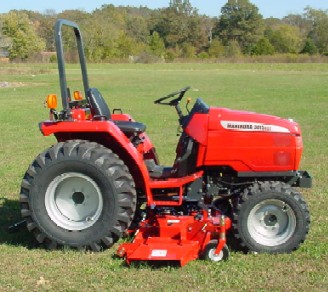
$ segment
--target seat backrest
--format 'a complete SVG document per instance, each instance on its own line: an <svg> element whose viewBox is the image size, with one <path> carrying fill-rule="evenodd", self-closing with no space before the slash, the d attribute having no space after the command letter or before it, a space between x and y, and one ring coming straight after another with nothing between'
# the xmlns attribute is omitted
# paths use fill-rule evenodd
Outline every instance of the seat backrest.
<svg viewBox="0 0 328 292"><path fill-rule="evenodd" d="M94 119L104 119L108 120L111 119L111 114L107 104L102 95L97 88L89 88L87 92L87 97L90 104L92 114Z"/></svg>

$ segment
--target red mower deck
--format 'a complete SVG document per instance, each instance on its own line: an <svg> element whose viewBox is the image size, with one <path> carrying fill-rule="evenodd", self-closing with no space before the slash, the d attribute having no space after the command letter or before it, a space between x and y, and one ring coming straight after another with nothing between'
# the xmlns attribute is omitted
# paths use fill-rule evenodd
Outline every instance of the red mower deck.
<svg viewBox="0 0 328 292"><path fill-rule="evenodd" d="M134 261L178 261L182 267L190 261L201 257L205 257L205 253L206 247L210 241L216 240L218 244L215 249L213 255L219 257L223 257L222 250L226 243L226 231L231 227L231 223L230 219L223 216L212 217L208 215L207 211L203 211L203 216L198 215L192 216L183 216L161 215L152 217L140 223L140 228L137 230L132 243L123 243L119 248L117 252L118 256L125 258L128 264Z"/></svg>

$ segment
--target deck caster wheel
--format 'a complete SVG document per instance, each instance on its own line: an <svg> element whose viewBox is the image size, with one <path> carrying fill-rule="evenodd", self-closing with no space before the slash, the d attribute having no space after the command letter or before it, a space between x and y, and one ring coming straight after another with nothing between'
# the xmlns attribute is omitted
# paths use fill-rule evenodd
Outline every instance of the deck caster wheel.
<svg viewBox="0 0 328 292"><path fill-rule="evenodd" d="M211 240L206 246L202 255L202 259L215 262L224 261L226 261L229 257L230 254L229 249L227 245L224 245L222 250L221 251L217 256L215 253L215 251L217 247L218 241L216 240Z"/></svg>

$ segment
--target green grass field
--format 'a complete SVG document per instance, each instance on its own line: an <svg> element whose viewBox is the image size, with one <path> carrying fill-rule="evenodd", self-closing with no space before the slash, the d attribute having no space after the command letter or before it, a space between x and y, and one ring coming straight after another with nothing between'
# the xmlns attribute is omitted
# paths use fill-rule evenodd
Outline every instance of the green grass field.
<svg viewBox="0 0 328 292"><path fill-rule="evenodd" d="M328 189L326 183L328 172L327 146L328 142L328 64L165 64L143 65L89 65L90 85L96 87L103 93L111 108L121 108L136 119L146 124L148 133L156 146L162 163L169 165L173 162L176 142L177 117L173 108L154 105L153 100L188 85L194 88L186 94L194 100L199 96L210 105L260 112L294 119L299 122L303 131L304 151L301 168L311 173L314 178L314 188L302 191L311 211L311 228L307 239L300 249L291 254L276 255L232 253L229 261L217 264L203 261L194 261L182 268L163 266L155 268L145 265L127 268L122 260L113 258L117 246L102 253L87 253L71 250L47 251L37 246L32 235L25 231L15 234L6 233L6 227L20 219L18 199L21 179L28 166L37 154L55 142L54 138L41 136L38 127L38 122L48 118L48 112L43 106L46 94L59 92L56 65L14 65L0 65L0 229L0 291L86 291L90 290L103 291L235 291L328 291L328 245L327 236L328 226L327 203ZM81 88L78 67L71 65L68 72L72 90Z"/></svg>

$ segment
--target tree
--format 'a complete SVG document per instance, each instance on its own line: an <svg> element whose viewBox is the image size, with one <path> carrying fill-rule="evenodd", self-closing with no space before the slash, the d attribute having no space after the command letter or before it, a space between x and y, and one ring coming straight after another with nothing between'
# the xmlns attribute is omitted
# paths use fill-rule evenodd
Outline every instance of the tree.
<svg viewBox="0 0 328 292"><path fill-rule="evenodd" d="M148 39L150 29L146 19L142 16L136 15L130 15L127 17L126 24L126 33L131 37L138 41L145 43L147 43L147 37Z"/></svg>
<svg viewBox="0 0 328 292"><path fill-rule="evenodd" d="M264 19L265 31L270 29L272 30L276 29L280 26L284 24L285 24L281 19L277 18L269 17L271 18Z"/></svg>
<svg viewBox="0 0 328 292"><path fill-rule="evenodd" d="M189 0L170 0L170 8L177 9L175 10L179 13L182 13L187 15L191 15L195 13L197 13L197 9L196 9L191 5Z"/></svg>
<svg viewBox="0 0 328 292"><path fill-rule="evenodd" d="M254 48L252 53L255 55L273 55L275 51L274 47L273 46L270 42L266 37L264 37L260 39Z"/></svg>
<svg viewBox="0 0 328 292"><path fill-rule="evenodd" d="M223 56L225 51L225 49L223 45L219 40L215 39L211 42L208 52L210 57L214 58L218 58Z"/></svg>
<svg viewBox="0 0 328 292"><path fill-rule="evenodd" d="M40 24L36 29L38 36L44 40L46 44L46 46L45 50L50 52L51 51L55 51L55 44L53 26L55 22L57 15L54 10L47 10L38 20Z"/></svg>
<svg viewBox="0 0 328 292"><path fill-rule="evenodd" d="M311 31L312 25L311 21L305 17L305 15L294 14L290 14L288 15L282 19L283 24L285 24L293 26L298 27L302 36L302 37L305 41L310 31Z"/></svg>
<svg viewBox="0 0 328 292"><path fill-rule="evenodd" d="M237 41L240 47L244 53L250 53L251 49L258 41L263 35L264 26L263 22L263 18L261 14L259 14L259 9L255 5L250 3L249 0L228 0L228 2L222 7L221 11L221 15L219 19L215 28L215 34L219 39L223 41L224 45L228 45L232 41Z"/></svg>
<svg viewBox="0 0 328 292"><path fill-rule="evenodd" d="M225 48L225 53L224 51L225 56L230 58L233 57L237 57L243 54L242 53L242 52L238 42L235 40L231 40Z"/></svg>
<svg viewBox="0 0 328 292"><path fill-rule="evenodd" d="M208 43L206 32L202 31L201 18L197 13L197 9L185 9L173 6L165 9L159 10L159 12L155 17L157 18L153 20L153 26L152 30L157 32L164 41L166 48L173 49L171 48L181 47L183 44L188 43L193 46L198 50Z"/></svg>
<svg viewBox="0 0 328 292"><path fill-rule="evenodd" d="M307 39L303 48L301 52L303 54L305 54L314 55L318 53L318 49L314 43L312 39L308 38L310 39Z"/></svg>
<svg viewBox="0 0 328 292"><path fill-rule="evenodd" d="M156 31L149 37L148 46L151 54L158 57L162 57L164 55L165 51L165 47L164 42Z"/></svg>
<svg viewBox="0 0 328 292"><path fill-rule="evenodd" d="M216 22L214 18L210 18L209 16L204 15L200 16L201 20L200 19L202 34L207 37L207 46L210 46L213 40L213 30Z"/></svg>
<svg viewBox="0 0 328 292"><path fill-rule="evenodd" d="M275 30L271 32L268 36L269 39L274 48L277 53L299 53L302 43L302 37L298 27L293 26L289 25L281 25Z"/></svg>
<svg viewBox="0 0 328 292"><path fill-rule="evenodd" d="M7 14L2 15L2 33L11 39L12 43L8 50L10 59L14 59L18 58L22 60L26 60L31 54L40 52L45 49L45 44L44 40L40 38L37 34L33 24L30 20L27 14L22 12L16 11L12 11Z"/></svg>
<svg viewBox="0 0 328 292"><path fill-rule="evenodd" d="M196 51L195 47L188 43L185 43L181 45L181 48L182 52L181 57L186 58L195 58L196 56Z"/></svg>
<svg viewBox="0 0 328 292"><path fill-rule="evenodd" d="M9 53L8 50L12 45L12 42L10 38L2 34L2 24L0 20L0 53L1 57L7 57Z"/></svg>
<svg viewBox="0 0 328 292"><path fill-rule="evenodd" d="M122 58L126 58L136 53L136 48L137 48L136 44L133 39L129 36L122 32L116 41L116 54L115 52L116 57Z"/></svg>
<svg viewBox="0 0 328 292"><path fill-rule="evenodd" d="M317 48L320 53L324 53L328 52L328 33L327 35L328 27L328 12L323 10L318 10L307 7L305 10L305 15L308 20L312 23L312 27L310 31L308 36L312 39Z"/></svg>
<svg viewBox="0 0 328 292"><path fill-rule="evenodd" d="M86 17L78 23L83 31L83 34L87 58L92 61L98 62L118 57L119 54L117 50L117 42L120 41L123 47L124 40L120 37L126 32L125 27L126 27L125 18L126 16L124 11L114 7L113 5L104 5L99 9L95 10L89 17Z"/></svg>

